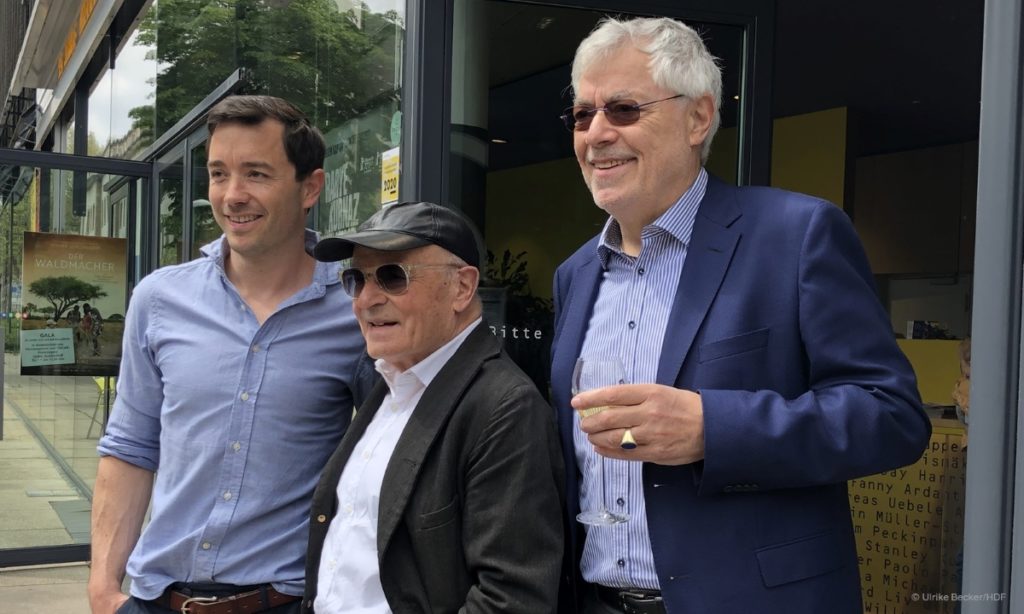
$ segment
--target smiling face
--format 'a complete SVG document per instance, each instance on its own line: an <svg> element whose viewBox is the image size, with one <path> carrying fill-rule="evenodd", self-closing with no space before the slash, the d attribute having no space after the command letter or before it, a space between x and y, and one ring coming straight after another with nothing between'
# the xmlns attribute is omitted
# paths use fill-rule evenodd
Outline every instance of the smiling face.
<svg viewBox="0 0 1024 614"><path fill-rule="evenodd" d="M276 120L268 119L255 126L229 122L218 126L209 141L208 166L210 180L209 195L215 220L225 234L232 253L246 258L265 259L278 258L293 249L303 250L306 213L317 201L323 182L323 171L318 169L302 180L297 180L294 165L288 160L283 143L284 125Z"/></svg>
<svg viewBox="0 0 1024 614"><path fill-rule="evenodd" d="M368 354L375 359L382 359L402 371L421 361L457 335L479 313L473 300L479 272L474 267L443 267L413 268L407 291L398 295L385 293L374 281L368 280L359 296L353 300L353 308L365 340ZM387 263L416 264L445 264L453 262L453 256L442 248L431 245L407 251L380 251L356 246L353 253L352 266L366 271Z"/></svg>
<svg viewBox="0 0 1024 614"><path fill-rule="evenodd" d="M574 131L574 149L585 181L597 205L617 219L625 232L642 228L667 210L692 184L700 167L700 147L707 135L713 104L705 97L695 100L683 97L643 107L638 122L625 126L613 126L603 112L596 113L587 131ZM677 93L655 84L648 69L649 56L627 44L603 60L595 63L583 73L577 85L575 104L600 108L615 102L645 103L673 96Z"/></svg>

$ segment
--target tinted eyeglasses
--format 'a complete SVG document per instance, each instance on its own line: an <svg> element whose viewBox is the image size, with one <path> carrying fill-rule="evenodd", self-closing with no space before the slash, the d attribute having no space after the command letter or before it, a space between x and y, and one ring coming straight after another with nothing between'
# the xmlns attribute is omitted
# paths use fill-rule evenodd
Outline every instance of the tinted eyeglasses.
<svg viewBox="0 0 1024 614"><path fill-rule="evenodd" d="M604 112L607 120L614 126L626 126L636 123L639 119L643 108L661 102L671 100L685 96L685 94L678 94L671 97L639 104L626 100L613 102L603 107L595 107L587 105L577 105L566 108L560 117L569 131L584 131L588 130L593 119L599 111Z"/></svg>
<svg viewBox="0 0 1024 614"><path fill-rule="evenodd" d="M442 264L407 264L391 263L378 266L374 269L367 269L349 268L342 271L340 277L345 292L352 298L358 298L365 286L367 277L372 277L379 288L387 294L396 295L404 294L408 289L411 278L410 274L414 269L427 268L459 267L460 265L452 263Z"/></svg>

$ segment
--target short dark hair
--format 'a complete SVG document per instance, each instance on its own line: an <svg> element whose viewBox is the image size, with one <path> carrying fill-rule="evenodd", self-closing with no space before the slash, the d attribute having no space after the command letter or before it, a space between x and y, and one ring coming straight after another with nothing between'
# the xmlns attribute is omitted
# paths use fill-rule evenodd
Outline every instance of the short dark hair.
<svg viewBox="0 0 1024 614"><path fill-rule="evenodd" d="M304 180L314 171L323 167L326 147L324 139L319 130L310 123L305 115L295 106L289 102L280 98L262 95L234 95L226 98L215 105L210 111L207 118L207 128L211 138L219 125L229 123L239 123L245 125L257 125L268 119L275 119L284 125L284 136L283 143L287 158L295 167L297 180ZM207 150L210 141L208 137Z"/></svg>

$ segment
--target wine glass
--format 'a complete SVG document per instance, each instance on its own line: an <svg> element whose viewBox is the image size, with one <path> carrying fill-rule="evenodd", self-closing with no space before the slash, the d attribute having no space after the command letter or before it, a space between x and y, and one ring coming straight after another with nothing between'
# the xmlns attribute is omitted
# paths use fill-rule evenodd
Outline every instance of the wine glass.
<svg viewBox="0 0 1024 614"><path fill-rule="evenodd" d="M574 368L572 383L572 392L574 396L584 391L602 387L626 383L624 369L620 360L616 358L592 357L579 357ZM607 509L605 502L604 457L598 454L597 479L600 491L600 505L598 510L582 510L576 517L579 522L593 526L606 526L626 522L629 518L629 514L613 512ZM607 407L593 407L578 410L580 420L608 409Z"/></svg>

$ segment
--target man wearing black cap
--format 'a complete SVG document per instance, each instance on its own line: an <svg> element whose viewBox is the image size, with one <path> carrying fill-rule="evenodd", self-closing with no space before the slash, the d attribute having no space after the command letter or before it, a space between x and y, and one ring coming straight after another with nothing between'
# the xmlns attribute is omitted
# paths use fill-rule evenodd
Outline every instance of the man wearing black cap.
<svg viewBox="0 0 1024 614"><path fill-rule="evenodd" d="M319 242L313 254L323 262L352 258L352 268L342 271L342 282L382 380L367 399L326 467L313 499L304 608L321 614L388 612L555 612L563 550L562 501L563 468L551 410L528 379L507 356L481 320L481 304L475 293L479 279L479 249L472 226L455 211L429 203L406 203L385 207L352 233Z"/></svg>

